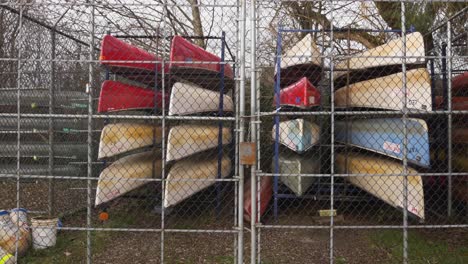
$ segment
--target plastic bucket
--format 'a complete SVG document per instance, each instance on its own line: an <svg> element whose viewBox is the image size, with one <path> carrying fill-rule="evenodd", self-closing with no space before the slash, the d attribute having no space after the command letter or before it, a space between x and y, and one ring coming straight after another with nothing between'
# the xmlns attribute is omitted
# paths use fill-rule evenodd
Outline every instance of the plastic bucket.
<svg viewBox="0 0 468 264"><path fill-rule="evenodd" d="M58 218L35 217L31 219L31 224L33 244L33 249L44 249L50 247L55 246L56 243L57 233Z"/></svg>
<svg viewBox="0 0 468 264"><path fill-rule="evenodd" d="M29 230L24 228L20 228L13 223L10 218L9 212L5 211L0 211L0 247L6 252L14 255L17 248L18 255L22 255L26 252L29 247L30 241L30 234Z"/></svg>

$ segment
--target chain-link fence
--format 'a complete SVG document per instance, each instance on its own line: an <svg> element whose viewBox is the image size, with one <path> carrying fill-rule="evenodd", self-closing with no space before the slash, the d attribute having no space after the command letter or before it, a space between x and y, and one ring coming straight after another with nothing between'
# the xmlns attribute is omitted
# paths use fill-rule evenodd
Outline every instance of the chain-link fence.
<svg viewBox="0 0 468 264"><path fill-rule="evenodd" d="M0 104L1 110L0 213L0 263L204 263L381 263L467 263L468 192L466 142L467 39L468 6L465 2L275 1L116 0L112 1L0 1Z"/></svg>

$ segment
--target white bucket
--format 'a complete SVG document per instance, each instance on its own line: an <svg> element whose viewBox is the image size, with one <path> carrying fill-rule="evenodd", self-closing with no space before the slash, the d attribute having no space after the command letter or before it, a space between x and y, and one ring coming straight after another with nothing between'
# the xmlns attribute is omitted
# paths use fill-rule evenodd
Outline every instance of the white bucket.
<svg viewBox="0 0 468 264"><path fill-rule="evenodd" d="M33 249L44 249L50 247L55 246L56 243L57 233L58 218L35 217L31 219L31 224L33 243Z"/></svg>

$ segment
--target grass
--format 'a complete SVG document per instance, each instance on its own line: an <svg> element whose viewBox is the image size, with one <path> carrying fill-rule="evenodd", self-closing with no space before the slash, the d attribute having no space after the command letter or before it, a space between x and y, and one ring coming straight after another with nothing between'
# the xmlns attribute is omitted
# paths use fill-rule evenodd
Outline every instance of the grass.
<svg viewBox="0 0 468 264"><path fill-rule="evenodd" d="M468 245L462 243L455 246L449 246L447 242L442 240L438 240L434 237L426 238L422 235L414 231L408 233L408 242L409 246L408 251L409 262L411 263L430 264L443 263L449 264L468 263ZM382 230L371 234L371 240L374 245L375 246L387 252L388 259L386 263L401 263L403 255L403 235L401 230Z"/></svg>

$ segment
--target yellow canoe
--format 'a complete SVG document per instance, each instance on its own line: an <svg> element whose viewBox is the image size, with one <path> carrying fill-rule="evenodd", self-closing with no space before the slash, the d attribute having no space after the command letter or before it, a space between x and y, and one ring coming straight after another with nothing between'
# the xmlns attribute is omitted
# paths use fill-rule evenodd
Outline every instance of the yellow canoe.
<svg viewBox="0 0 468 264"><path fill-rule="evenodd" d="M338 154L336 159L337 165L337 169L340 174L369 174L369 176L356 176L344 177L351 183L396 208L404 208L404 176L392 176L396 174L402 174L404 169L402 163L390 160L362 154L351 153L347 156L344 154ZM407 198L408 204L407 210L421 219L425 219L424 195L423 184L421 176L408 176L408 194ZM418 173L413 169L408 167L408 172L412 174ZM390 176L371 176L372 174L388 175Z"/></svg>
<svg viewBox="0 0 468 264"><path fill-rule="evenodd" d="M141 179L161 178L161 159L159 154L156 154L151 151L140 153L126 156L116 161L102 171L98 180L95 204L97 206L116 198L149 182Z"/></svg>
<svg viewBox="0 0 468 264"><path fill-rule="evenodd" d="M141 123L117 123L106 125L102 130L100 139L98 155L99 159L110 157L140 148L150 146L154 144L160 144L162 136L162 127L158 125L154 125Z"/></svg>
<svg viewBox="0 0 468 264"><path fill-rule="evenodd" d="M167 177L167 182L165 190L165 195L164 206L167 207L175 205L179 203L200 191L214 184L218 171L218 159L215 155L215 157L204 158L194 157L189 158L179 161L172 166ZM221 177L224 178L230 175L231 169L231 161L225 153L221 163Z"/></svg>

